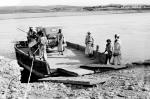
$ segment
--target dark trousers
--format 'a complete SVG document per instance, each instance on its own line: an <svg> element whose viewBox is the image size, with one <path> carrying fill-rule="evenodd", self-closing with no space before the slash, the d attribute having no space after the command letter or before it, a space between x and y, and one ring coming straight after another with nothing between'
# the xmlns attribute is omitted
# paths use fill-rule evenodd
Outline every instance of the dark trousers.
<svg viewBox="0 0 150 99"><path fill-rule="evenodd" d="M109 62L109 64L112 57L112 54L106 54L106 58L105 63L106 65L108 60Z"/></svg>

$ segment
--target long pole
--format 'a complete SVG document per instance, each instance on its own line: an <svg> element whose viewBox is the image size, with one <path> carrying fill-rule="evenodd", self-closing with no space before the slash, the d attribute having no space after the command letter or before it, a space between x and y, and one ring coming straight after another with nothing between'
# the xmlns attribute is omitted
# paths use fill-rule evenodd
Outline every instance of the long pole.
<svg viewBox="0 0 150 99"><path fill-rule="evenodd" d="M25 91L24 99L28 98L27 97L27 93L29 88L29 83L30 81L33 68L33 65L35 57L33 57L31 67L29 76L27 86L26 93ZM35 54L39 48L33 53Z"/></svg>
<svg viewBox="0 0 150 99"><path fill-rule="evenodd" d="M27 97L27 93L29 88L29 84L30 80L33 67L34 58L33 58L31 66L30 72L27 85L26 91L24 97L24 99L28 98Z"/></svg>
<svg viewBox="0 0 150 99"><path fill-rule="evenodd" d="M19 28L16 28L19 30L25 33L27 33L27 32Z"/></svg>

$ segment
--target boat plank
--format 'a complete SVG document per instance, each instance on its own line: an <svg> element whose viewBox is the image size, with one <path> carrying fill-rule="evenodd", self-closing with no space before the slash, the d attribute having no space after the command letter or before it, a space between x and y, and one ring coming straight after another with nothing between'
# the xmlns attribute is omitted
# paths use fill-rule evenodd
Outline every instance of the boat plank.
<svg viewBox="0 0 150 99"><path fill-rule="evenodd" d="M150 60L146 60L144 61L132 62L133 65L146 65L144 66L150 65Z"/></svg>
<svg viewBox="0 0 150 99"><path fill-rule="evenodd" d="M126 65L110 65L96 64L86 64L79 67L82 67L80 68L93 69L91 70L100 69L123 69L129 67Z"/></svg>
<svg viewBox="0 0 150 99"><path fill-rule="evenodd" d="M64 73L66 71L70 71L67 73L74 73L78 75L79 76L85 75L88 74L93 74L94 72L94 71L80 68L74 68L76 69L70 68L62 68L62 72L64 69Z"/></svg>
<svg viewBox="0 0 150 99"><path fill-rule="evenodd" d="M80 85L94 85L98 84L103 83L110 79L112 77L102 78L98 78L94 79L96 78L81 77L47 77L49 78L44 78L37 80L41 82L44 81L44 82L47 81L57 83L71 84Z"/></svg>

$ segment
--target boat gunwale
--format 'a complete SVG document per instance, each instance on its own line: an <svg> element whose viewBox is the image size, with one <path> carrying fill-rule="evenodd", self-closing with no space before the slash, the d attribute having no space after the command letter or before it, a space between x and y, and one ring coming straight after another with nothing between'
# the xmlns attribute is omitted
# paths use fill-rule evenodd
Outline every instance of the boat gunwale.
<svg viewBox="0 0 150 99"><path fill-rule="evenodd" d="M18 48L17 45L21 45L16 43L14 47L15 49L15 53L22 54L22 56L26 56L27 57L31 60L33 60L34 57L32 56L30 56L26 53L20 49L19 50L19 46ZM48 74L43 74L38 71L34 69L33 68L32 73L40 78L46 77L44 76ZM21 68L23 65L23 67L29 71L30 71L31 66L29 66L25 64L20 60L16 57L17 60L19 65L21 65ZM36 59L33 61L38 61L43 63L46 64L48 64L46 62L41 60ZM20 46L20 48L21 48L21 47ZM22 46L22 48L23 48L23 47ZM48 72L48 71L47 70L47 72Z"/></svg>
<svg viewBox="0 0 150 99"><path fill-rule="evenodd" d="M29 55L23 51L19 49L19 47L17 47L18 44L15 44L14 48L17 49L17 51L19 51L21 53L29 57L30 59L33 59L34 57L33 56L29 56ZM39 60L39 59L35 58L35 60L37 60L37 61L45 62L46 63L45 61ZM22 48L20 47L20 48Z"/></svg>

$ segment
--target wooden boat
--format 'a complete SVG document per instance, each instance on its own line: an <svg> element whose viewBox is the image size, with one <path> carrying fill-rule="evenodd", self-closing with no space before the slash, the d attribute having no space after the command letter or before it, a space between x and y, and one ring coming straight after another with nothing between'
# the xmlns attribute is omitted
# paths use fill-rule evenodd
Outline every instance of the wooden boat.
<svg viewBox="0 0 150 99"><path fill-rule="evenodd" d="M35 53L35 56L31 55L30 56L29 49L28 45L29 45L27 41L20 41L16 43L14 47L15 48L16 58L19 65L25 69L25 70L29 72L31 69L32 63L33 65L32 74L33 78L39 79L42 78L50 76L77 76L87 74L94 73L94 71L81 68L79 67L86 64L94 63L98 63L103 64L105 63L105 54L104 54L94 51L94 60L92 60L89 58L85 57L84 53L85 49L85 47L78 44L75 44L70 42L66 42L67 48L63 56L58 55L56 50L51 49L51 50L52 51L48 52L48 61L43 61L39 59L38 50L36 55ZM33 52L38 49L36 45L34 49L33 47ZM27 75L29 74L24 74Z"/></svg>
<svg viewBox="0 0 150 99"><path fill-rule="evenodd" d="M29 49L28 50L28 45L27 41L20 41L16 43L14 47L15 49L16 57L18 64L26 70L30 71L33 59L34 59L34 57L29 55L28 51ZM49 67L47 63L44 61L39 60L35 59L33 63L33 68L32 73L39 78L46 77L44 76L50 74L50 68L47 67Z"/></svg>

